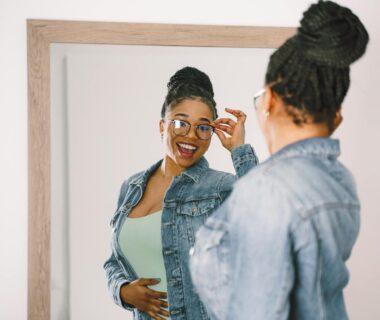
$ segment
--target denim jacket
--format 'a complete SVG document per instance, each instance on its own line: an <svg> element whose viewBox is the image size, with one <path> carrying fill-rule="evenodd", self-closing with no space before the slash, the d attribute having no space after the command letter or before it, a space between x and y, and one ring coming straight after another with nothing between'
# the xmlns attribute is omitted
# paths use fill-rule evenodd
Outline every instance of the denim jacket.
<svg viewBox="0 0 380 320"><path fill-rule="evenodd" d="M251 171L236 183L232 194L197 233L195 247L191 250L190 269L195 287L213 319L283 320L287 319L322 320L342 320L347 318L342 291L350 279L346 264L358 234L360 206L354 181L350 173L337 159L340 153L339 141L326 138L315 138L301 141L284 147L265 162Z"/></svg>
<svg viewBox="0 0 380 320"><path fill-rule="evenodd" d="M194 290L191 280L188 264L189 257L188 253L194 242L196 231L226 198L232 190L232 186L237 177L231 174L210 169L207 161L203 156L198 162L174 179L167 191L163 202L161 230L164 262L166 271L170 318L174 320L185 319L192 319L196 320L209 319L208 315ZM118 241L118 235L125 219L134 206L136 206L142 197L145 187L150 176L161 164L162 160L145 171L131 177L123 183L118 202L118 208L111 221L113 229L111 257L104 264L109 289L116 304L134 312L134 319L151 319L148 315L122 302L120 298L120 289L122 285L137 279L137 275L128 261L122 255ZM239 178L256 165L258 161L253 149L250 145L243 145L234 149L231 154L234 166Z"/></svg>

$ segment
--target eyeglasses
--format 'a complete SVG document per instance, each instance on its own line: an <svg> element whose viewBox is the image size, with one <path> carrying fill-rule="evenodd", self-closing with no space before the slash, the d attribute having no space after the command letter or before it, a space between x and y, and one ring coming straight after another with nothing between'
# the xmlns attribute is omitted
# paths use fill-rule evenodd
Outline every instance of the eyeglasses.
<svg viewBox="0 0 380 320"><path fill-rule="evenodd" d="M260 97L265 93L265 89L262 89L256 93L253 98L253 104L256 111L258 107L258 102Z"/></svg>
<svg viewBox="0 0 380 320"><path fill-rule="evenodd" d="M197 137L202 140L207 140L211 139L212 135L214 132L214 127L208 124L191 125L190 123L184 120L181 120L175 119L170 121L173 128L173 131L176 136L186 136L189 132L191 128L191 126L194 126Z"/></svg>

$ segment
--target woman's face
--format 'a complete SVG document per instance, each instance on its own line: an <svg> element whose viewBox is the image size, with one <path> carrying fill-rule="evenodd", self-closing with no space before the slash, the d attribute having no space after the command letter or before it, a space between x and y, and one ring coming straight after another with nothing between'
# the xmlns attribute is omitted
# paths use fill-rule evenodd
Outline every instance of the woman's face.
<svg viewBox="0 0 380 320"><path fill-rule="evenodd" d="M213 121L212 113L209 106L198 99L194 100L187 99L178 104L166 112L165 120L161 120L160 125L160 129L166 156L177 165L184 169L188 168L197 162L204 154L208 150L211 140L211 138L207 140L203 140L198 137L196 130L196 125L207 124L211 124ZM183 120L191 124L191 128L187 134L183 136L176 135L174 127L172 120ZM203 127L199 129L204 129Z"/></svg>

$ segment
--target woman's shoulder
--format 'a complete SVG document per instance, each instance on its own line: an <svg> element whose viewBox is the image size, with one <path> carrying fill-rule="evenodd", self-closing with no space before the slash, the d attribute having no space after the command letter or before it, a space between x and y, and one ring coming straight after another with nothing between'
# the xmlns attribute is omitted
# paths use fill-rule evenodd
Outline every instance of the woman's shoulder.
<svg viewBox="0 0 380 320"><path fill-rule="evenodd" d="M127 184L134 183L140 180L143 176L146 171L144 170L139 172L138 172L130 176L126 179L124 180L123 184Z"/></svg>
<svg viewBox="0 0 380 320"><path fill-rule="evenodd" d="M134 183L137 183L143 176L145 172L146 171L141 171L137 173L136 173L124 180L123 181L120 190L118 203L118 207L120 206L127 192L130 185Z"/></svg>

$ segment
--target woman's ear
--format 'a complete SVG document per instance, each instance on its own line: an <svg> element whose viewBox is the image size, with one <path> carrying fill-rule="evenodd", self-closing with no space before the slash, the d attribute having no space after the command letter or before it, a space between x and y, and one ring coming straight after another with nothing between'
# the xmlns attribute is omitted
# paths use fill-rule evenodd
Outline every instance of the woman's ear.
<svg viewBox="0 0 380 320"><path fill-rule="evenodd" d="M341 111L341 107L339 107L339 108L336 112L334 120L334 132L337 129L342 122L343 121L343 117Z"/></svg>
<svg viewBox="0 0 380 320"><path fill-rule="evenodd" d="M161 138L163 137L164 131L164 125L165 123L163 119L161 119L159 123L159 127Z"/></svg>
<svg viewBox="0 0 380 320"><path fill-rule="evenodd" d="M268 117L273 109L274 101L275 103L276 96L270 87L266 87L266 90L264 95L263 104L263 113Z"/></svg>

